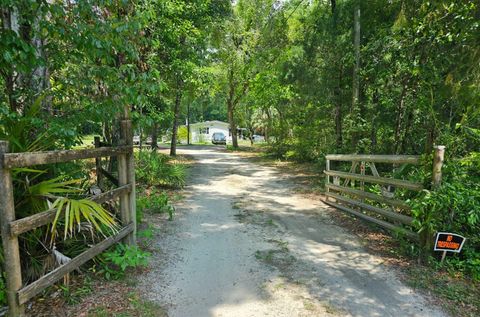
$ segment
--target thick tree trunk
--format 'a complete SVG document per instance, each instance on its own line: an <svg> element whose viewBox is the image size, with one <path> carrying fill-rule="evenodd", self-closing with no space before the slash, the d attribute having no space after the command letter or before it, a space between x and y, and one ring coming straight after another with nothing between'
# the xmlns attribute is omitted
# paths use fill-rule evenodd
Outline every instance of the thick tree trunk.
<svg viewBox="0 0 480 317"><path fill-rule="evenodd" d="M178 122L179 118L181 101L182 97L183 90L183 80L179 77L181 76L177 75L177 85L175 102L174 111L174 118L173 122L172 135L170 153L171 156L175 156L176 154L177 141L178 133Z"/></svg>
<svg viewBox="0 0 480 317"><path fill-rule="evenodd" d="M237 127L234 116L234 107L231 102L230 99L227 103L227 112L230 128L232 140L232 145L234 148L238 148L237 128Z"/></svg>
<svg viewBox="0 0 480 317"><path fill-rule="evenodd" d="M153 150L157 150L158 148L158 123L155 123L152 128L151 139L151 149Z"/></svg>

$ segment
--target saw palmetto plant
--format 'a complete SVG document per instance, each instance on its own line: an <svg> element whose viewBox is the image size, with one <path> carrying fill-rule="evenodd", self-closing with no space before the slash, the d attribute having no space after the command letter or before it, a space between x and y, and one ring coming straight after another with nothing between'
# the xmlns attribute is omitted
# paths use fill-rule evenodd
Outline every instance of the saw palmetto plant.
<svg viewBox="0 0 480 317"><path fill-rule="evenodd" d="M22 256L22 266L25 281L34 280L56 266L63 264L72 257L82 252L88 245L97 242L100 236L105 237L117 230L117 221L113 212L106 209L87 197L88 189L87 175L83 171L72 173L72 170L82 170L74 163L68 163L64 165L51 166L47 165L29 168L18 168L12 169L16 217L20 218L51 209L56 209L54 221L48 226L38 228L20 235L19 240ZM3 123L0 127L0 139L9 141L11 152L27 152L51 150L56 148L56 137L46 129L42 131L35 123L35 118L40 108L42 98L38 98L23 116L12 114L5 116L0 115ZM78 175L85 175L79 179Z"/></svg>

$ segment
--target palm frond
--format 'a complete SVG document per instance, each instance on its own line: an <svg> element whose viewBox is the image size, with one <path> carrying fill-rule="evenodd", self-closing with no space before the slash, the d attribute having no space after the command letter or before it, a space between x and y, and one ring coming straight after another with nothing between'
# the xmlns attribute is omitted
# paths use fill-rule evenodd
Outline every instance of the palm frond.
<svg viewBox="0 0 480 317"><path fill-rule="evenodd" d="M80 193L84 190L77 187L73 187L72 185L81 183L83 181L80 179L74 179L65 181L61 181L65 176L61 176L55 178L43 181L29 187L29 191L30 195L35 196L45 196L55 194Z"/></svg>
<svg viewBox="0 0 480 317"><path fill-rule="evenodd" d="M113 232L117 232L118 225L115 217L99 204L93 201L86 199L70 199L65 197L61 197L56 199L52 206L57 209L56 215L51 227L52 241L53 241L57 233L57 227L60 222L62 214L64 219L63 223L64 227L64 240L69 236L73 236L75 232L75 228L83 226L82 222L85 221L92 225L99 232L106 237L106 231L109 230Z"/></svg>

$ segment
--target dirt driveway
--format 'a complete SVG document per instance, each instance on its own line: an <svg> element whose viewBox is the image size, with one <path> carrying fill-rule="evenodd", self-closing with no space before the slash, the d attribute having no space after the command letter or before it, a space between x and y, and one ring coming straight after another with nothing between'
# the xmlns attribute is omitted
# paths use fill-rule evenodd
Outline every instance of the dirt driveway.
<svg viewBox="0 0 480 317"><path fill-rule="evenodd" d="M381 259L366 252L354 236L332 222L326 207L320 200L308 199L292 191L292 180L275 168L258 165L214 147L190 147L179 152L194 156L196 162L190 171L189 184L185 191L186 198L177 208L176 220L165 225L152 219L151 224L159 228L155 245L157 251L152 258L150 271L143 276L139 287L147 298L164 306L170 317L187 317L222 316L226 317L269 316L281 317L314 316L445 316L442 312L432 307L418 294L398 280L394 272L383 265Z"/></svg>

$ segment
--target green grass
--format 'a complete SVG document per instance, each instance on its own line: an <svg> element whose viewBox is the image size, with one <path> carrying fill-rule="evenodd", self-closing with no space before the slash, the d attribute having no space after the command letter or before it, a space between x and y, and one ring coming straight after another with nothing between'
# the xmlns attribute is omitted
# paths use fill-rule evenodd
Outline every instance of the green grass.
<svg viewBox="0 0 480 317"><path fill-rule="evenodd" d="M94 137L98 135L85 135L81 137L82 144L75 146L74 149L79 149L83 148L94 147Z"/></svg>

